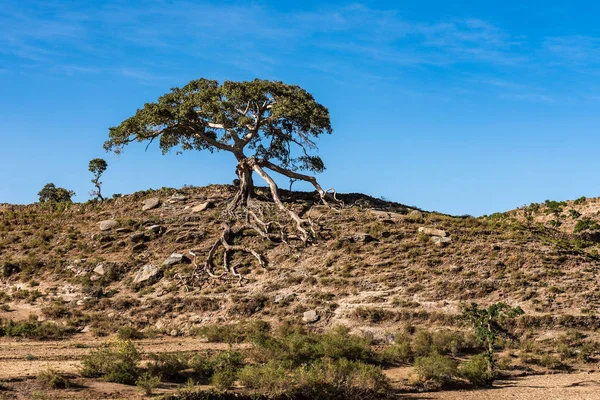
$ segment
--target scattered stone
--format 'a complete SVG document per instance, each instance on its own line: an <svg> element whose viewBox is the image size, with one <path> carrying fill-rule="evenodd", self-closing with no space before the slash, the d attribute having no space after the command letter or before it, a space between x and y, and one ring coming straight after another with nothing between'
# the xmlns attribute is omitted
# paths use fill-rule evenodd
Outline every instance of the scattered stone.
<svg viewBox="0 0 600 400"><path fill-rule="evenodd" d="M393 223L393 222L401 219L402 218L402 214L387 211L370 209L369 212L374 216L380 219L384 220L384 222Z"/></svg>
<svg viewBox="0 0 600 400"><path fill-rule="evenodd" d="M432 242L438 246L443 247L451 243L451 238L447 237L436 236L432 236L431 239Z"/></svg>
<svg viewBox="0 0 600 400"><path fill-rule="evenodd" d="M150 264L146 264L138 271L134 277L133 282L137 284L142 283L149 283L160 278L161 270L157 267Z"/></svg>
<svg viewBox="0 0 600 400"><path fill-rule="evenodd" d="M162 266L170 266L181 263L184 263L188 261L187 257L186 257L182 254L176 253L172 253L167 259L163 261Z"/></svg>
<svg viewBox="0 0 600 400"><path fill-rule="evenodd" d="M147 199L143 202L143 205L142 210L145 211L153 209L159 207L161 203L160 198L156 197L151 198Z"/></svg>
<svg viewBox="0 0 600 400"><path fill-rule="evenodd" d="M103 234L98 237L99 244L100 243L106 243L113 242L115 239L115 237L110 235Z"/></svg>
<svg viewBox="0 0 600 400"><path fill-rule="evenodd" d="M452 265L449 269L450 272L454 274L461 272L463 269L463 267L461 266Z"/></svg>
<svg viewBox="0 0 600 400"><path fill-rule="evenodd" d="M114 220L103 220L105 221L101 221L98 223L101 231L106 231L110 230L116 226L117 226L117 222Z"/></svg>
<svg viewBox="0 0 600 400"><path fill-rule="evenodd" d="M203 203L192 207L191 212L195 213L197 212L201 212L214 207L214 203L211 201L207 201Z"/></svg>
<svg viewBox="0 0 600 400"><path fill-rule="evenodd" d="M357 243L357 242L366 243L377 241L377 239L370 235L365 233L360 233L355 235L350 238L352 242Z"/></svg>
<svg viewBox="0 0 600 400"><path fill-rule="evenodd" d="M285 301L291 301L297 296L293 293L289 294L280 294L276 295L273 302L277 304Z"/></svg>
<svg viewBox="0 0 600 400"><path fill-rule="evenodd" d="M412 210L407 214L407 218L409 221L418 222L423 220L423 213L418 210Z"/></svg>
<svg viewBox="0 0 600 400"><path fill-rule="evenodd" d="M319 316L317 312L315 310L312 310L304 312L302 321L308 323L313 323L318 321L319 320Z"/></svg>
<svg viewBox="0 0 600 400"><path fill-rule="evenodd" d="M170 336L174 337L178 336L179 333L178 330L177 330L174 329L170 331Z"/></svg>
<svg viewBox="0 0 600 400"><path fill-rule="evenodd" d="M130 233L131 231L131 229L129 228L124 227L120 228L117 228L116 231L118 233Z"/></svg>
<svg viewBox="0 0 600 400"><path fill-rule="evenodd" d="M139 252L143 251L146 247L145 243L141 242L133 246L132 249L133 252Z"/></svg>
<svg viewBox="0 0 600 400"><path fill-rule="evenodd" d="M419 227L417 232L432 236L437 236L444 237L448 236L446 231L441 230L439 229L423 227Z"/></svg>
<svg viewBox="0 0 600 400"><path fill-rule="evenodd" d="M159 225L153 225L146 228L146 231L149 231L153 233L158 234L162 233L166 230L163 226Z"/></svg>
<svg viewBox="0 0 600 400"><path fill-rule="evenodd" d="M150 239L145 233L142 232L138 233L132 234L130 238L131 242L136 243L142 243Z"/></svg>
<svg viewBox="0 0 600 400"><path fill-rule="evenodd" d="M167 203L172 204L176 203L183 202L187 201L188 197L182 194L174 194L174 195L170 197L167 201Z"/></svg>
<svg viewBox="0 0 600 400"><path fill-rule="evenodd" d="M93 272L97 274L102 276L105 275L106 271L105 272L104 264L100 263L93 269Z"/></svg>
<svg viewBox="0 0 600 400"><path fill-rule="evenodd" d="M176 238L175 241L177 243L192 241L202 240L205 236L203 232L190 232Z"/></svg>

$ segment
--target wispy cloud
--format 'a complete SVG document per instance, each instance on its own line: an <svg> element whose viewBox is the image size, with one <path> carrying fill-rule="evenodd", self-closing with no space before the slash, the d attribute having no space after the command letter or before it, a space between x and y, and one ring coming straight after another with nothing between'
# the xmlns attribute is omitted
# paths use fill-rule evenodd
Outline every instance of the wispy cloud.
<svg viewBox="0 0 600 400"><path fill-rule="evenodd" d="M110 74L148 84L163 83L184 71L183 65L229 65L242 72L262 76L272 76L288 67L304 67L341 82L350 82L352 76L359 76L370 82L382 82L406 74L435 72L443 68L456 78L451 87L463 86L467 92L486 88L507 99L552 102L557 99L542 88L509 81L489 74L490 70L516 73L557 67L592 73L600 62L600 38L584 36L529 38L478 18L448 18L436 21L408 20L400 12L353 3L340 7L322 6L305 12L285 12L254 3L238 4L222 4L184 0L144 2L143 5L112 0L96 3L67 3L55 0L38 1L35 11L15 3L0 0L0 61L10 59L14 65L27 62L28 68L58 74ZM464 77L460 71L464 67L487 71L486 77Z"/></svg>
<svg viewBox="0 0 600 400"><path fill-rule="evenodd" d="M580 66L587 66L600 63L600 38L596 37L575 35L577 36L549 37L544 42L544 49L559 62Z"/></svg>

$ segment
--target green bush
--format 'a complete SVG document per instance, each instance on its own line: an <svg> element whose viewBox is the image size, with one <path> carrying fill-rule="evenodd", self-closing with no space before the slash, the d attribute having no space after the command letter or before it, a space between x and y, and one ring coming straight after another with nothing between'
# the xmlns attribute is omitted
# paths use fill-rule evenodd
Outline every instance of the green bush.
<svg viewBox="0 0 600 400"><path fill-rule="evenodd" d="M460 375L475 386L488 386L494 381L494 375L489 370L488 362L485 354L479 354L472 357L467 361L462 363L460 366Z"/></svg>
<svg viewBox="0 0 600 400"><path fill-rule="evenodd" d="M140 331L134 327L128 326L124 326L119 328L117 332L117 336L119 340L137 340L142 339L145 337L144 333Z"/></svg>
<svg viewBox="0 0 600 400"><path fill-rule="evenodd" d="M152 395L153 390L160 384L160 378L149 373L144 373L138 378L136 382L136 386L140 387L144 392L144 394L148 396Z"/></svg>
<svg viewBox="0 0 600 400"><path fill-rule="evenodd" d="M381 363L386 364L398 365L403 364L407 364L413 361L413 357L414 358L410 343L409 341L401 340L397 340L394 344L386 347L378 352L376 356L377 360Z"/></svg>
<svg viewBox="0 0 600 400"><path fill-rule="evenodd" d="M190 368L192 368L196 377L203 379L208 379L213 376L215 366L213 362L210 357L205 356L201 355L195 355L191 357L188 364Z"/></svg>
<svg viewBox="0 0 600 400"><path fill-rule="evenodd" d="M358 361L323 359L323 360L297 370L298 387L297 393L310 399L351 398L373 398L388 393L390 389L390 382L379 367Z"/></svg>
<svg viewBox="0 0 600 400"><path fill-rule="evenodd" d="M243 365L244 359L243 355L239 352L231 350L228 350L217 354L210 359L213 366L213 373L210 382L219 389L228 389L232 387L236 380L238 371Z"/></svg>
<svg viewBox="0 0 600 400"><path fill-rule="evenodd" d="M10 319L0 319L0 336L15 337L22 337L30 339L43 340L56 340L63 339L66 335L72 333L69 329L54 323L38 321L37 316L32 314L27 321L19 321L17 322Z"/></svg>
<svg viewBox="0 0 600 400"><path fill-rule="evenodd" d="M192 334L203 337L208 341L214 343L241 343L258 335L270 332L270 326L267 322L260 320L255 320L253 321L244 321L236 324L224 325L205 325L192 330Z"/></svg>
<svg viewBox="0 0 600 400"><path fill-rule="evenodd" d="M349 334L349 329L342 326L337 326L325 335L321 336L320 340L323 351L323 356L335 359L339 359L344 358L350 360L366 361L372 359L370 344L367 339L357 336Z"/></svg>
<svg viewBox="0 0 600 400"><path fill-rule="evenodd" d="M457 376L457 362L450 357L438 354L431 354L433 355L415 358L415 369L420 379L424 381L432 381L440 383L446 382Z"/></svg>
<svg viewBox="0 0 600 400"><path fill-rule="evenodd" d="M413 336L411 345L413 352L415 356L427 356L431 353L433 341L433 338L430 332L422 330L418 330Z"/></svg>
<svg viewBox="0 0 600 400"><path fill-rule="evenodd" d="M37 381L45 387L49 389L66 389L70 387L71 383L67 376L51 368L45 370L40 372L37 376Z"/></svg>
<svg viewBox="0 0 600 400"><path fill-rule="evenodd" d="M183 353L178 352L176 353L169 353L149 354L150 360L147 365L147 370L152 376L156 376L163 380L170 381L179 378L182 371L188 368L189 356Z"/></svg>
<svg viewBox="0 0 600 400"><path fill-rule="evenodd" d="M89 354L82 357L82 375L88 377L100 377L107 381L126 384L134 384L138 379L140 370L137 365L141 357L134 344L129 341L122 341L119 340L109 343L106 347L93 351Z"/></svg>
<svg viewBox="0 0 600 400"><path fill-rule="evenodd" d="M241 384L248 389L254 390L272 396L278 396L288 391L294 385L293 378L281 364L272 361L263 365L246 365L239 373L238 378Z"/></svg>

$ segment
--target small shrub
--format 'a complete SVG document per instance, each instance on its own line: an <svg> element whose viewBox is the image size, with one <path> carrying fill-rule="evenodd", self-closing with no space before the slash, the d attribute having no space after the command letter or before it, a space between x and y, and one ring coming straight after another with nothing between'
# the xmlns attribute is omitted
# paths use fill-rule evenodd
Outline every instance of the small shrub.
<svg viewBox="0 0 600 400"><path fill-rule="evenodd" d="M37 376L37 381L45 387L49 389L66 389L71 386L71 382L67 376L53 369L50 368L40 372Z"/></svg>
<svg viewBox="0 0 600 400"><path fill-rule="evenodd" d="M449 357L438 354L433 354L433 355L415 358L415 369L420 379L424 381L433 381L443 383L448 381L457 376L457 365L456 361Z"/></svg>
<svg viewBox="0 0 600 400"><path fill-rule="evenodd" d="M489 370L488 362L486 356L483 354L479 354L472 357L467 361L460 365L460 375L474 385L479 387L484 386L488 386L494 381L494 375Z"/></svg>
<svg viewBox="0 0 600 400"><path fill-rule="evenodd" d="M117 332L117 336L119 340L137 340L142 339L145 337L144 333L140 331L134 327L128 326L124 326L120 328L119 328Z"/></svg>
<svg viewBox="0 0 600 400"><path fill-rule="evenodd" d="M150 396L155 388L160 384L160 377L154 376L149 373L144 373L138 378L136 382L136 386L140 387L143 391L146 396Z"/></svg>
<svg viewBox="0 0 600 400"><path fill-rule="evenodd" d="M107 347L93 351L88 355L82 356L82 375L88 377L102 377L105 381L127 384L135 384L139 375L139 369L137 365L141 357L133 343L129 341L117 341L109 343Z"/></svg>
<svg viewBox="0 0 600 400"><path fill-rule="evenodd" d="M285 368L280 364L273 361L263 365L246 365L239 373L238 378L241 384L248 389L256 390L271 396L278 396L284 393L293 386L293 379Z"/></svg>
<svg viewBox="0 0 600 400"><path fill-rule="evenodd" d="M177 352L178 353L168 353L150 354L151 361L147 364L147 369L150 374L158 377L163 380L172 380L179 377L181 372L182 371L188 368L188 361L189 357L185 354Z"/></svg>

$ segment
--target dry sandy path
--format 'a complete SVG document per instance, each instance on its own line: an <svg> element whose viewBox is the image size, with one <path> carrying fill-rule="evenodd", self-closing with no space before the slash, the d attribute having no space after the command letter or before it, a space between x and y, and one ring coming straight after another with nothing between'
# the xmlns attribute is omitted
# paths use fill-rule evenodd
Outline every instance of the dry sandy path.
<svg viewBox="0 0 600 400"><path fill-rule="evenodd" d="M87 354L92 350L101 346L106 342L95 338L80 338L76 340L54 341L28 341L0 340L0 379L10 379L36 376L41 371L51 367L63 372L75 373L79 370L81 356ZM162 338L134 341L141 353L216 350L226 350L229 346L223 343L205 343L195 338L183 338L160 337ZM233 347L243 347L243 345L237 345Z"/></svg>
<svg viewBox="0 0 600 400"><path fill-rule="evenodd" d="M494 389L471 391L448 391L433 393L414 394L406 395L408 399L479 400L577 400L600 400L600 373L582 373L564 374L529 376L508 381L497 381Z"/></svg>

